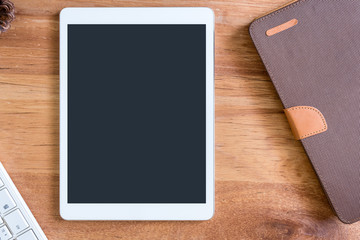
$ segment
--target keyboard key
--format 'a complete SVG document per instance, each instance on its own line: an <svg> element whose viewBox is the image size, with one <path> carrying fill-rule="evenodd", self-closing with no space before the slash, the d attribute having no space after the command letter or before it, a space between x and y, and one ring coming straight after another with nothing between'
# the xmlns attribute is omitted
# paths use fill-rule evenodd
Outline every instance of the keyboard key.
<svg viewBox="0 0 360 240"><path fill-rule="evenodd" d="M2 180L0 178L0 186L1 188L4 184Z"/></svg>
<svg viewBox="0 0 360 240"><path fill-rule="evenodd" d="M17 234L29 227L29 225L26 221L19 209L16 209L16 210L10 213L4 217L4 219L10 229L12 233Z"/></svg>
<svg viewBox="0 0 360 240"><path fill-rule="evenodd" d="M10 195L7 189L6 188L0 191L0 211L1 213L5 213L12 209L12 208L16 207L16 205L14 201Z"/></svg>
<svg viewBox="0 0 360 240"><path fill-rule="evenodd" d="M10 233L8 228L6 226L2 226L0 229L0 239L3 240L7 240L11 238L12 237L11 233Z"/></svg>
<svg viewBox="0 0 360 240"><path fill-rule="evenodd" d="M17 236L17 240L37 240L37 238L33 232L34 231L31 230L27 231L27 232L23 234L18 237Z"/></svg>

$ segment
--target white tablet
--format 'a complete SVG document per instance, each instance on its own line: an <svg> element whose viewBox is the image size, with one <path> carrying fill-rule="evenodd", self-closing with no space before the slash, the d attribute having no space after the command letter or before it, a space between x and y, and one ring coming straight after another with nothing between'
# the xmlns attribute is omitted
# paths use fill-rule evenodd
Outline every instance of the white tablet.
<svg viewBox="0 0 360 240"><path fill-rule="evenodd" d="M60 15L60 213L63 218L69 220L206 220L212 217L214 210L214 14L209 8L65 8Z"/></svg>

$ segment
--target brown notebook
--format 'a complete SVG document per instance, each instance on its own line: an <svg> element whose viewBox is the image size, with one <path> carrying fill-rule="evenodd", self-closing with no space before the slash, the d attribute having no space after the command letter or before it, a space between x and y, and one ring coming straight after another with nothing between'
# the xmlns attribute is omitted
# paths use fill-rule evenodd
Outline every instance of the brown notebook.
<svg viewBox="0 0 360 240"><path fill-rule="evenodd" d="M250 34L284 106L286 114L295 137L301 141L335 212L343 223L351 223L360 220L360 1L354 0L299 0L255 20L250 27Z"/></svg>

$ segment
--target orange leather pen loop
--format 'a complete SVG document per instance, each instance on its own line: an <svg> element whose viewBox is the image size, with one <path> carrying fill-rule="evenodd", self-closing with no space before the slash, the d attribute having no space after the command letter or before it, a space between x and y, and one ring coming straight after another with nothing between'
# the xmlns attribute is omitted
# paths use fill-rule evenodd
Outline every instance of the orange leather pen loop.
<svg viewBox="0 0 360 240"><path fill-rule="evenodd" d="M288 120L293 133L295 139L300 140L320 133L325 132L328 128L326 121L322 113L316 108L309 106L298 106L284 109L284 111Z"/></svg>

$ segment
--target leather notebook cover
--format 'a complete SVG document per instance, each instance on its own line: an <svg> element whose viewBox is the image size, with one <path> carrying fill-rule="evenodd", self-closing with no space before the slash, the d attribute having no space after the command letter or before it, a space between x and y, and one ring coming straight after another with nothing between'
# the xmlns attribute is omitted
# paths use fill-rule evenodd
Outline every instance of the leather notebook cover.
<svg viewBox="0 0 360 240"><path fill-rule="evenodd" d="M250 26L250 34L284 106L286 114L295 137L301 141L333 208L342 222L351 223L360 220L360 1L354 0L300 0L290 4L256 20Z"/></svg>

